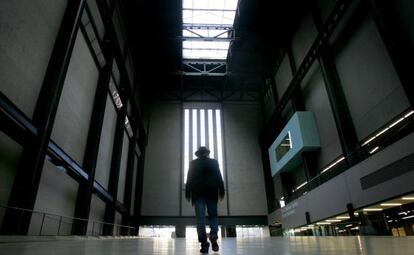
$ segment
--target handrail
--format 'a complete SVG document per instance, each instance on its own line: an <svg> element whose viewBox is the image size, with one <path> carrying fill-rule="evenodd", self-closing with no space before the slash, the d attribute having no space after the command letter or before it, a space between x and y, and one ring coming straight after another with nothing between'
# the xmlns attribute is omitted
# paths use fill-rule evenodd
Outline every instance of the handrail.
<svg viewBox="0 0 414 255"><path fill-rule="evenodd" d="M37 214L42 215L42 223L40 227L40 231L39 235L42 235L42 231L44 223L44 219L48 216L58 217L60 219L58 228L57 235L59 235L59 233L61 225L63 219L68 219L73 221L77 220L80 221L89 222L93 224L93 228L96 223L104 225L110 226L127 229L131 231L136 229L135 227L131 226L100 221L83 218L68 216L61 215L35 210L28 209L24 208L9 206L2 204L0 204L0 208L4 208L6 210L10 209L13 210L24 212L28 212L32 214ZM94 230L92 227L92 235L94 234Z"/></svg>

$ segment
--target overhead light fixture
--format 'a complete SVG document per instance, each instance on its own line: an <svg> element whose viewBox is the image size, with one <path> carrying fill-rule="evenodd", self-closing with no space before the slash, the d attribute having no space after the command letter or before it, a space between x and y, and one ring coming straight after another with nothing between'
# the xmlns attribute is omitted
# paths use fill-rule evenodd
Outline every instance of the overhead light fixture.
<svg viewBox="0 0 414 255"><path fill-rule="evenodd" d="M402 200L414 200L414 196L408 196L406 197L402 197Z"/></svg>
<svg viewBox="0 0 414 255"><path fill-rule="evenodd" d="M404 118L406 118L412 115L413 113L414 115L414 111L411 111L405 115Z"/></svg>
<svg viewBox="0 0 414 255"><path fill-rule="evenodd" d="M378 146L376 147L370 151L368 152L371 154L375 153L376 151L380 149L380 147Z"/></svg>
<svg viewBox="0 0 414 255"><path fill-rule="evenodd" d="M410 216L408 216L401 218L403 219L407 219L414 218L414 215Z"/></svg>
<svg viewBox="0 0 414 255"><path fill-rule="evenodd" d="M326 222L341 222L341 220L337 219L329 219L331 220L326 220Z"/></svg>
<svg viewBox="0 0 414 255"><path fill-rule="evenodd" d="M400 206L403 204L399 203L383 203L379 205L382 206L387 207L392 206L390 207L395 206Z"/></svg>
<svg viewBox="0 0 414 255"><path fill-rule="evenodd" d="M406 117L403 117L401 118L389 125L389 128L391 128L403 121L405 118Z"/></svg>
<svg viewBox="0 0 414 255"><path fill-rule="evenodd" d="M362 210L366 212L372 212L381 211L384 209L380 208L367 208L365 209Z"/></svg>
<svg viewBox="0 0 414 255"><path fill-rule="evenodd" d="M350 219L350 217L348 216L340 216L336 217L336 219Z"/></svg>
<svg viewBox="0 0 414 255"><path fill-rule="evenodd" d="M342 157L340 158L336 161L321 171L321 173L323 173L327 171L339 163L345 159L345 157Z"/></svg>
<svg viewBox="0 0 414 255"><path fill-rule="evenodd" d="M297 187L296 187L294 191L297 191L298 190L307 184L308 182L307 181L303 183Z"/></svg>
<svg viewBox="0 0 414 255"><path fill-rule="evenodd" d="M315 224L319 225L329 225L332 223L328 222L319 222Z"/></svg>
<svg viewBox="0 0 414 255"><path fill-rule="evenodd" d="M393 122L387 127L382 130L376 134L374 135L362 144L362 146L364 146L368 144L386 132L390 129L392 128L401 122L405 119L409 117L413 114L414 114L414 111L410 110L412 111L409 112L399 119ZM371 151L370 153L372 154Z"/></svg>

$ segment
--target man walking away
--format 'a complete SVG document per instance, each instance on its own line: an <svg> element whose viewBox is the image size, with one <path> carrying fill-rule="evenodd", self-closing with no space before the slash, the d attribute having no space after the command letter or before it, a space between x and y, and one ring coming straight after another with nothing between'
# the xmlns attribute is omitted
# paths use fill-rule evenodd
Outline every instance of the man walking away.
<svg viewBox="0 0 414 255"><path fill-rule="evenodd" d="M217 208L218 198L223 199L225 194L223 178L222 177L217 160L208 158L210 151L205 147L201 147L194 153L198 158L190 162L186 186L186 198L189 202L191 198L192 203L195 207L197 222L197 229L198 239L201 244L201 253L208 253L210 245L207 240L205 217L206 207L208 212L210 227L210 243L211 241L213 251L218 251L219 247L217 243L218 235L218 229Z"/></svg>

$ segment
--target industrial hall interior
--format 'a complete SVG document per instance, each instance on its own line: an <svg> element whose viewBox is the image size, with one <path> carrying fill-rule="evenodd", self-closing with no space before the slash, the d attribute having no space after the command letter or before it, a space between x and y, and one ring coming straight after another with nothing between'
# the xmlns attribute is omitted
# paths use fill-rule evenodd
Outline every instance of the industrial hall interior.
<svg viewBox="0 0 414 255"><path fill-rule="evenodd" d="M0 0L0 255L70 254L89 255L171 254L274 255L373 255L414 254L414 64L414 0L54 0Z"/></svg>

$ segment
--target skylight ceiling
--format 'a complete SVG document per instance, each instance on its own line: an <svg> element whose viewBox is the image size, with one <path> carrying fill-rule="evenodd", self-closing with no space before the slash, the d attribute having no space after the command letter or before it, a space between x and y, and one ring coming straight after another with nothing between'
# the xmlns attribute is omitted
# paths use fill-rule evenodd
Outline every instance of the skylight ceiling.
<svg viewBox="0 0 414 255"><path fill-rule="evenodd" d="M183 0L183 58L187 60L225 60L227 57L227 53L229 48L232 35L232 31L238 0Z"/></svg>

